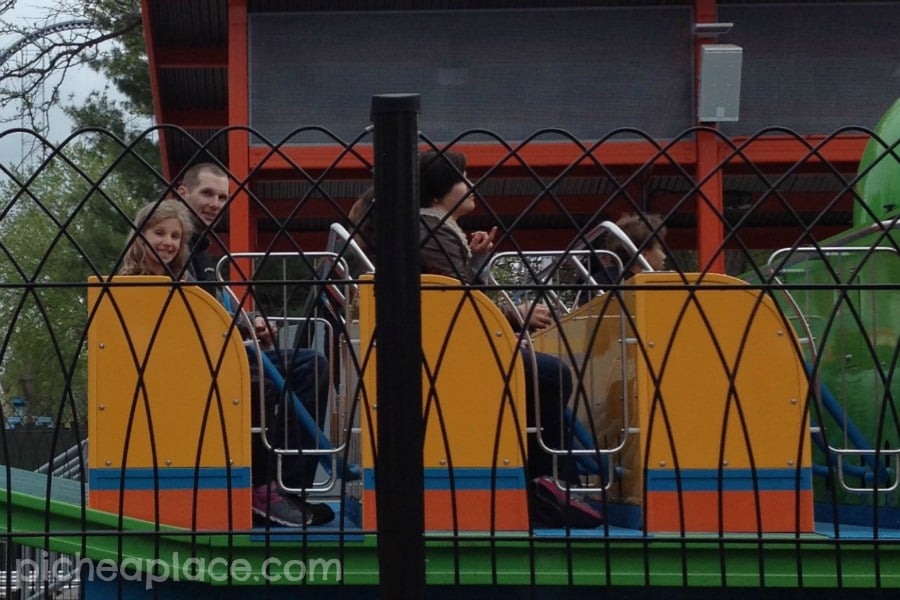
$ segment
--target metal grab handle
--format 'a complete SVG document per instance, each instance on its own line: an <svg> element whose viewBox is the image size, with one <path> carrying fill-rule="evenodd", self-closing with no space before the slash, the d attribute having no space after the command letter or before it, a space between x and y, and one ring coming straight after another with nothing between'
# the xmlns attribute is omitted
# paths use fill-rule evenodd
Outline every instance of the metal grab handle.
<svg viewBox="0 0 900 600"><path fill-rule="evenodd" d="M286 389L297 417L305 432L316 440L317 445L320 450L303 450L275 449L278 454L291 454L320 455L319 461L329 474L334 474L333 466L337 466L337 472L343 477L349 480L358 479L362 476L358 465L345 465L340 453L345 447L345 443L338 447L334 447L303 404L292 391ZM285 390L285 381L280 371L264 353L257 355L262 359L263 369L266 378L270 379L278 389ZM247 347L252 356L256 354L256 348L250 343ZM334 459L329 459L329 455L333 455Z"/></svg>
<svg viewBox="0 0 900 600"><path fill-rule="evenodd" d="M837 456L837 469L839 481L843 489L849 492L860 493L870 493L874 491L880 493L888 493L897 490L900 485L900 448L896 449L878 450L840 449L828 448ZM890 474L891 470L893 476L888 487L879 487L879 478L873 471L873 485L869 487L857 487L849 485L845 480L844 473L844 456L853 456L876 457L875 463L880 456L890 457L892 468L884 467L885 474Z"/></svg>

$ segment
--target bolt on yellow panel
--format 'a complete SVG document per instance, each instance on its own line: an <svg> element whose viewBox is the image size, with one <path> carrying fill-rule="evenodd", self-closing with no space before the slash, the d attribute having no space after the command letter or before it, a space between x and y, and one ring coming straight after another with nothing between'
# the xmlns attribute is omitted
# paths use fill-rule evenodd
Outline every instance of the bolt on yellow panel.
<svg viewBox="0 0 900 600"><path fill-rule="evenodd" d="M651 432L647 463L650 468L672 468L676 462L681 469L745 468L788 469L810 464L809 427L805 406L807 383L800 347L791 327L772 298L734 278L717 274L690 275L686 282L676 273L639 274L633 279L636 286L660 285L661 290L645 289L627 292L635 316L640 422L641 432Z"/></svg>
<svg viewBox="0 0 900 600"><path fill-rule="evenodd" d="M249 369L244 345L232 324L232 318L211 295L193 285L173 285L166 277L113 277L107 286L93 276L88 291L88 342L90 463L92 468L208 467L241 466L250 465L250 406Z"/></svg>
<svg viewBox="0 0 900 600"><path fill-rule="evenodd" d="M523 465L521 445L525 445L525 399L524 376L517 337L500 309L482 292L449 288L460 284L454 279L435 275L422 275L422 349L427 368L423 367L423 411L427 406L424 467L440 467L451 464L455 467L514 467ZM364 466L372 465L369 416L377 426L378 400L375 396L375 356L369 359L364 376L369 400L375 409L367 412L362 406L363 424L362 452ZM363 357L371 343L375 314L373 285L360 285L360 352Z"/></svg>

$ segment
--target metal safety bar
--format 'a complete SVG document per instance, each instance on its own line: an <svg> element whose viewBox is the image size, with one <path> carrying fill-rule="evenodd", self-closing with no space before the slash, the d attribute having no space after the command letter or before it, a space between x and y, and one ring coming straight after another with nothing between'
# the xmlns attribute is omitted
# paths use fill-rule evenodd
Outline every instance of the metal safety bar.
<svg viewBox="0 0 900 600"><path fill-rule="evenodd" d="M529 259L550 261L548 265L535 269L532 265L522 264L518 273L526 276L531 280L526 283L538 287L556 309L565 317L578 320L592 318L597 315L578 315L567 317L579 302L578 293L573 299L572 307L567 306L552 287L561 285L552 281L566 265L570 266L586 291L602 295L606 293L585 264L586 259L595 257L600 265L617 267L620 273L623 267L620 257L610 250L585 250L509 252L495 254L488 262L486 269L490 284L499 286L504 302L508 303L519 322L523 343L530 351L524 359L533 361L533 349L531 339L524 322L524 318L510 294L501 287L507 283L498 280L496 271L504 260L515 259L524 263ZM589 473L602 475L606 471L602 487L607 490L615 481L615 465L609 458L622 452L630 436L638 431L632 426L627 400L623 395L623 418L622 435L618 444L611 448L595 448L594 435L584 427L567 406L562 420L571 428L573 441L582 447L565 449L551 447L543 440L538 385L534 380L535 425L528 430L529 434L535 435L540 449L553 457L555 477L558 481L558 459L562 456L574 456L577 463ZM628 341L624 319L620 319L619 341L621 356L622 381L626 383L628 370L627 349ZM569 492L596 493L599 489L594 486L568 486ZM533 367L533 376L537 378L537 369Z"/></svg>
<svg viewBox="0 0 900 600"><path fill-rule="evenodd" d="M316 442L312 448L283 448L268 439L264 401L259 402L259 427L253 430L259 435L266 450L275 453L279 485L288 492L325 492L333 489L338 479L353 481L362 477L358 465L344 463L343 456L350 440L350 428L347 423L341 423L332 429L347 434L334 446L326 434L320 429L316 420L292 391L285 389L286 382L283 374L261 349L255 329L244 309L236 310L242 303L232 289L225 284L228 265L235 259L251 259L280 260L282 264L282 286L288 282L287 261L298 260L310 267L310 272L321 274L308 281L315 286L319 285L328 300L320 303L336 321L344 325L337 335L330 320L320 317L300 317L288 315L287 300L282 301L282 315L266 314L265 318L274 318L286 323L301 323L314 330L316 324L322 326L328 338L333 341L348 334L345 321L348 290L339 288L346 286L347 265L336 253L326 252L231 253L218 261L216 268L217 279L222 282L222 298L227 310L235 314L237 320L246 326L248 358L254 362L261 376L257 384L259 397L265 398L265 379L269 380L289 398L302 428ZM284 486L281 475L283 456L315 456L330 478L304 490ZM333 370L329 368L327 386L329 396L327 406L334 407L341 395L333 379ZM335 343L330 343L328 347L328 364L333 366ZM331 415L346 415L345 410L331 410ZM327 275L332 278L324 281L320 275ZM337 344L342 348L348 348L349 344ZM254 281L248 281L247 285L253 286ZM332 265L323 269L322 264ZM290 347L297 347L296 341Z"/></svg>
<svg viewBox="0 0 900 600"><path fill-rule="evenodd" d="M645 257L641 254L636 246L624 231L612 221L603 221L587 233L584 237L582 243L575 248L580 249L587 245L591 244L603 231L607 231L619 240L634 258L638 265L646 272L653 272L654 270Z"/></svg>
<svg viewBox="0 0 900 600"><path fill-rule="evenodd" d="M900 448L888 449L874 449L852 421L848 418L839 402L819 379L818 374L808 369L813 396L821 412L829 412L857 448L839 448L826 443L822 427L812 423L810 430L821 449L835 456L838 481L845 491L856 493L887 493L895 491L900 484ZM818 258L824 260L832 256L884 253L899 254L895 248L888 246L803 246L796 248L782 248L772 253L767 262L767 267L775 283L784 284L778 274L788 271L789 262L786 260L776 269L776 259L786 254L812 255L813 259ZM818 350L810 322L812 315L805 315L790 290L784 289L783 293L795 314L804 335L799 340L808 346L810 353L809 364L817 364ZM872 471L866 474L858 465L846 465L844 457L859 456ZM863 487L852 485L847 482L846 474L852 477L872 480L872 486ZM877 458L882 456L890 459L893 466L893 475L890 468L879 466ZM859 266L851 274L851 280L859 275ZM806 273L807 269L791 271ZM880 486L879 482L886 482L887 486Z"/></svg>
<svg viewBox="0 0 900 600"><path fill-rule="evenodd" d="M862 493L870 493L874 491L880 493L890 493L900 488L900 448L896 449L834 449L829 447L830 451L836 456L838 477L842 488L849 492ZM845 457L853 457L855 456L863 458L866 462L877 463L879 458L885 458L890 459L891 467L884 466L883 473L886 477L878 479L873 471L871 475L872 485L866 487L854 486L847 483L844 476L845 468L844 461ZM882 479L889 485L884 486L878 485ZM853 470L854 465L847 465L848 470Z"/></svg>
<svg viewBox="0 0 900 600"><path fill-rule="evenodd" d="M366 272L374 272L375 268L373 263L347 229L340 223L335 222L330 225L326 249L342 257L348 252L354 259L358 260Z"/></svg>

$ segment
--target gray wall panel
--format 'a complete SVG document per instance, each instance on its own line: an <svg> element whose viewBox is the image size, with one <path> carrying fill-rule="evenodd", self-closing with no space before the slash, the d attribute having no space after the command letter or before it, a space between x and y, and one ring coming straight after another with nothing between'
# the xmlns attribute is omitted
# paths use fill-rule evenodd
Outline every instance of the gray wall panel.
<svg viewBox="0 0 900 600"><path fill-rule="evenodd" d="M615 128L628 125L640 128L657 137L669 137L690 126L692 115L692 82L691 11L685 7L674 8L411 12L255 14L250 19L251 125L269 138L279 140L297 126L320 124L348 139L366 126L371 95L379 93L416 92L422 95L421 129L434 139L445 140L466 129L480 127L493 130L506 139L521 139L540 127L563 127L583 139L594 139Z"/></svg>
<svg viewBox="0 0 900 600"><path fill-rule="evenodd" d="M827 133L846 125L874 126L880 117L900 94L900 3L878 3L855 2L843 4L825 4L720 6L718 20L735 23L732 32L722 37L720 41L740 45L744 48L740 122L723 124L722 131L733 135L753 133L767 126L782 125L803 133Z"/></svg>

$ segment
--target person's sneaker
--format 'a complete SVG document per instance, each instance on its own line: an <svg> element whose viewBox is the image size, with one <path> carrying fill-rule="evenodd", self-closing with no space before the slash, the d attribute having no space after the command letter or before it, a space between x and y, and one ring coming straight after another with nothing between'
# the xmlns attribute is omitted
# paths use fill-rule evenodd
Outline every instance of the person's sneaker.
<svg viewBox="0 0 900 600"><path fill-rule="evenodd" d="M290 527L299 527L312 524L313 516L311 511L303 511L293 502L287 500L278 488L277 483L273 482L269 484L254 487L252 491L252 510L254 514L275 523Z"/></svg>
<svg viewBox="0 0 900 600"><path fill-rule="evenodd" d="M306 521L307 525L321 525L331 522L335 516L334 512L331 507L324 503L314 503L308 502L294 495L285 494L284 498L293 504L300 512L306 516Z"/></svg>
<svg viewBox="0 0 900 600"><path fill-rule="evenodd" d="M532 483L532 497L533 513L536 519L551 527L594 528L603 523L603 515L598 511L585 502L570 494L567 499L565 490L561 489L550 476L542 476L535 479Z"/></svg>

